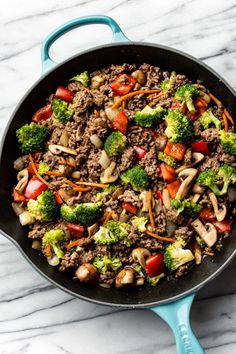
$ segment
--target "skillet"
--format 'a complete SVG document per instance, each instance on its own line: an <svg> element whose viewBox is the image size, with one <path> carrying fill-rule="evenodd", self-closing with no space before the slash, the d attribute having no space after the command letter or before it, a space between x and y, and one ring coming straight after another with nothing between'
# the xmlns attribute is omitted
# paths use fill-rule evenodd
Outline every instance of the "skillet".
<svg viewBox="0 0 236 354"><path fill-rule="evenodd" d="M200 80L223 102L230 112L236 111L236 94L229 84L213 70L205 64L189 55L172 48L156 44L133 42L126 37L116 22L110 17L97 15L78 18L64 24L49 35L42 44L42 64L44 74L28 91L17 106L10 119L3 136L0 153L0 231L5 236L16 246L30 264L42 275L57 287L78 298L98 304L134 309L139 308L148 308L164 319L173 330L176 340L178 354L205 353L191 329L189 315L192 302L197 291L215 277L229 264L236 252L236 238L230 237L226 240L224 250L212 260L208 258L185 277L176 281L163 281L156 287L150 287L125 290L94 288L89 287L74 281L65 274L50 266L31 247L31 242L27 237L27 230L21 226L11 207L11 195L15 177L12 162L20 155L15 136L15 131L21 126L30 120L34 112L44 105L46 99L58 86L66 83L75 73L87 70L91 72L113 64L136 63L138 66L145 62L158 66L165 70L171 71L173 70L186 75L193 81ZM83 52L68 59L59 65L52 61L49 54L50 47L56 39L73 28L90 24L104 24L109 26L113 34L113 43L97 47ZM235 222L232 227L232 235L236 234L236 227Z"/></svg>

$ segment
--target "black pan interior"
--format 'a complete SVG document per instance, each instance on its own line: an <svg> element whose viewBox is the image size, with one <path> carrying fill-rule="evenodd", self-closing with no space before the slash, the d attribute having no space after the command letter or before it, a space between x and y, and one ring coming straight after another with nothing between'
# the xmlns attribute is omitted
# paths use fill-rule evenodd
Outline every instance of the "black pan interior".
<svg viewBox="0 0 236 354"><path fill-rule="evenodd" d="M27 239L27 230L20 225L18 219L11 210L11 197L12 187L15 182L15 172L11 164L20 154L16 143L15 130L25 123L30 121L33 113L39 108L45 104L45 98L54 92L58 85L66 84L69 78L84 70L92 71L112 64L133 63L139 65L145 62L158 66L165 70L173 70L185 74L194 81L201 80L224 104L232 112L236 111L236 101L234 92L225 81L203 64L182 53L165 47L141 43L130 43L125 44L103 46L74 57L62 64L38 81L25 96L12 116L12 120L5 135L5 140L3 144L0 168L0 228L23 252L26 257L43 275L60 287L76 296L92 301L110 305L134 307L168 302L202 286L219 272L234 255L236 247L235 224L233 228L234 237L230 237L225 243L225 249L214 260L206 259L203 264L197 267L186 277L177 281L162 281L158 287L148 287L144 289L134 289L127 291L119 291L115 289L94 288L83 285L73 280L71 275L62 273L47 264L46 260L31 248L31 241Z"/></svg>

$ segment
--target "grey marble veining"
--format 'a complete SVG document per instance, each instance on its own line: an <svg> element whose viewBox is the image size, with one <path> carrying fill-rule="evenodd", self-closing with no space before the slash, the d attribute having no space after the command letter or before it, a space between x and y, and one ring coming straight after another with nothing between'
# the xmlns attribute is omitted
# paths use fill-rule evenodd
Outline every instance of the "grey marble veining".
<svg viewBox="0 0 236 354"><path fill-rule="evenodd" d="M0 134L1 134L17 102L41 74L40 45L45 36L56 27L75 17L90 14L102 13L112 16L120 25L131 40L153 42L175 47L202 59L222 75L232 86L236 87L236 3L232 0L218 0L213 2L202 0L171 0L163 2L152 0L69 0L65 2L54 0L36 2L27 0L10 0L1 4L0 27L0 72L1 84L0 113ZM175 352L174 338L166 324L155 315L145 310L128 311L99 306L76 299L55 288L36 273L9 241L0 235L0 354L37 354L42 352L56 354L98 353L127 354L170 354ZM235 279L236 259L227 270L199 293L198 300L194 302L191 316L194 330L209 354L231 354L236 352L236 286ZM108 42L111 36L109 29L103 26L91 26L71 32L55 43L52 49L52 55L58 62L86 48Z"/></svg>

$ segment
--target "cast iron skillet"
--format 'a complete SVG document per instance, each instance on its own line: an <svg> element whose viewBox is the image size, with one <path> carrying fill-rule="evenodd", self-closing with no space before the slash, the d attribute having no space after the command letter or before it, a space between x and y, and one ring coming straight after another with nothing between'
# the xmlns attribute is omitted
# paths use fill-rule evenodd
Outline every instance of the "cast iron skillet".
<svg viewBox="0 0 236 354"><path fill-rule="evenodd" d="M125 290L121 291L116 289L92 288L76 282L69 276L48 265L44 258L40 257L38 253L31 248L31 240L27 240L27 229L21 226L11 207L11 200L12 186L15 182L15 173L12 162L20 155L15 136L15 131L25 123L30 121L34 112L45 104L45 98L55 91L57 86L68 83L68 78L72 77L77 73L86 70L90 72L113 64L132 63L139 65L145 62L158 66L169 71L173 70L185 74L193 81L200 80L219 98L230 111L236 111L236 95L228 83L210 68L198 60L180 51L156 44L130 42L113 19L105 16L89 16L73 20L65 24L49 35L43 44L42 55L43 71L51 69L38 80L23 98L15 110L5 131L1 148L0 177L0 228L3 235L13 242L32 266L47 279L57 287L81 299L104 305L128 308L148 308L161 316L171 327L176 338L178 353L205 353L192 332L189 321L189 311L196 291L218 275L232 259L236 251L236 238L230 237L225 243L225 249L214 260L206 259L203 264L197 267L186 277L177 281L163 281L156 287L149 287L142 289ZM88 24L104 24L110 26L113 33L113 42L119 42L94 48L83 52L57 65L50 59L49 49L53 42L63 34L73 28ZM235 224L231 232L235 235Z"/></svg>

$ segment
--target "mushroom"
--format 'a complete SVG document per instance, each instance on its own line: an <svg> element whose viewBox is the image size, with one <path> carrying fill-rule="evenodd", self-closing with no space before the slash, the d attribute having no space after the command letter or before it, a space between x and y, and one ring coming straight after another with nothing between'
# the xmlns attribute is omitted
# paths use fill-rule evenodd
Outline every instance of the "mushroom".
<svg viewBox="0 0 236 354"><path fill-rule="evenodd" d="M93 236L96 232L97 230L98 232L99 227L98 223L94 223L94 224L90 226L87 228L88 234L89 236Z"/></svg>
<svg viewBox="0 0 236 354"><path fill-rule="evenodd" d="M139 198L142 202L143 205L141 211L144 212L148 212L148 191L144 191L140 193Z"/></svg>
<svg viewBox="0 0 236 354"><path fill-rule="evenodd" d="M151 255L150 251L144 248L140 247L133 249L131 256L132 255L134 261L138 262L144 270L145 268L146 270L146 258L150 256Z"/></svg>
<svg viewBox="0 0 236 354"><path fill-rule="evenodd" d="M97 282L99 277L97 269L91 264L89 263L85 263L81 265L78 268L75 273L76 277L81 281L79 282L90 283L95 283Z"/></svg>
<svg viewBox="0 0 236 354"><path fill-rule="evenodd" d="M137 70L133 72L132 72L131 76L136 79L139 84L144 85L146 83L147 77L146 79L146 75L142 70L138 69L140 70Z"/></svg>
<svg viewBox="0 0 236 354"><path fill-rule="evenodd" d="M17 178L18 182L15 188L15 189L18 193L22 194L28 182L29 175L28 170L29 169L24 169L22 170L17 174Z"/></svg>
<svg viewBox="0 0 236 354"><path fill-rule="evenodd" d="M195 183L192 188L193 193L202 194L204 193L205 189L205 187L201 186L197 183Z"/></svg>
<svg viewBox="0 0 236 354"><path fill-rule="evenodd" d="M165 188L164 190L163 188L162 195L163 204L166 209L170 209L171 207L171 201L169 193L167 189Z"/></svg>
<svg viewBox="0 0 236 354"><path fill-rule="evenodd" d="M194 166L203 160L205 157L204 155L198 152L193 152L195 153L192 153L193 162L192 163L187 165L183 165L176 169L175 171L177 174L184 170L185 169L189 168Z"/></svg>
<svg viewBox="0 0 236 354"><path fill-rule="evenodd" d="M119 219L119 221L127 223L130 219L131 217L129 213L128 215L126 211L124 208L120 214Z"/></svg>
<svg viewBox="0 0 236 354"><path fill-rule="evenodd" d="M92 76L91 83L91 88L94 89L98 89L102 84L103 86L104 81L105 80L101 77L97 75L93 77Z"/></svg>
<svg viewBox="0 0 236 354"><path fill-rule="evenodd" d="M212 192L210 192L209 195L209 197L211 201L217 221L221 221L224 220L225 216L226 216L227 212L226 206L223 204L219 210L218 201L214 193Z"/></svg>
<svg viewBox="0 0 236 354"><path fill-rule="evenodd" d="M199 219L195 219L191 224L194 229L203 240L209 248L210 247L211 247L216 243L217 239L217 233L216 229L214 225L210 223L206 223L205 226L202 223Z"/></svg>
<svg viewBox="0 0 236 354"><path fill-rule="evenodd" d="M74 171L71 176L76 179L80 179L81 175L80 171Z"/></svg>
<svg viewBox="0 0 236 354"><path fill-rule="evenodd" d="M12 203L12 208L16 215L18 216L24 212L26 210L22 207L21 203Z"/></svg>
<svg viewBox="0 0 236 354"><path fill-rule="evenodd" d="M193 245L193 252L195 259L196 264L201 264L202 260L202 252L201 248L197 242L196 240Z"/></svg>
<svg viewBox="0 0 236 354"><path fill-rule="evenodd" d="M66 202L72 197L75 195L75 191L71 188L67 189L66 190L61 188L61 189L58 190L58 193L64 202Z"/></svg>
<svg viewBox="0 0 236 354"><path fill-rule="evenodd" d="M117 200L119 196L123 194L124 190L123 187L119 187L117 188L116 188L114 192L112 194L112 198L113 200Z"/></svg>
<svg viewBox="0 0 236 354"><path fill-rule="evenodd" d="M117 274L116 279L116 288L121 288L126 286L133 285L135 281L135 270L131 268L124 268Z"/></svg>
<svg viewBox="0 0 236 354"><path fill-rule="evenodd" d="M76 151L72 149L61 145L52 144L51 143L48 147L51 153L57 155L58 155L62 152L69 153L67 154L77 155L77 152Z"/></svg>
<svg viewBox="0 0 236 354"><path fill-rule="evenodd" d="M175 199L181 200L185 198L193 182L197 175L197 169L192 168L188 168L183 170L179 173L179 177L180 177L184 178L180 186L176 195Z"/></svg>
<svg viewBox="0 0 236 354"><path fill-rule="evenodd" d="M66 147L68 146L69 139L70 137L67 131L65 130L64 129L60 137L59 142L60 144Z"/></svg>
<svg viewBox="0 0 236 354"><path fill-rule="evenodd" d="M197 193L195 193L191 200L192 202L197 203L201 196L201 194Z"/></svg>
<svg viewBox="0 0 236 354"><path fill-rule="evenodd" d="M113 172L116 166L116 164L114 161L110 163L110 164L105 170L103 174L100 178L101 183L111 183L115 182L118 178L118 174L114 175L112 175Z"/></svg>
<svg viewBox="0 0 236 354"><path fill-rule="evenodd" d="M20 157L15 160L13 166L14 164L14 169L16 169L18 171L22 170L23 168L24 170L25 162L25 157Z"/></svg>

